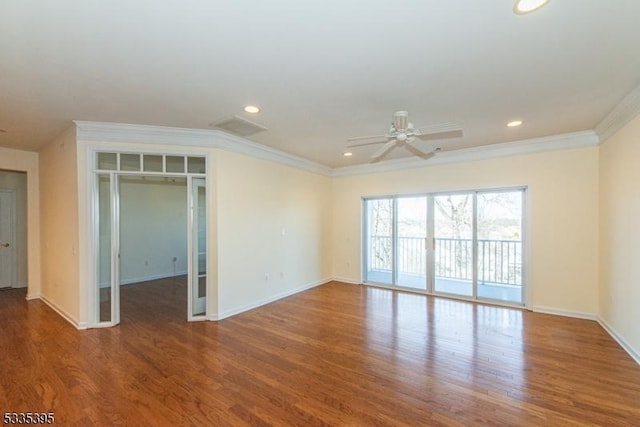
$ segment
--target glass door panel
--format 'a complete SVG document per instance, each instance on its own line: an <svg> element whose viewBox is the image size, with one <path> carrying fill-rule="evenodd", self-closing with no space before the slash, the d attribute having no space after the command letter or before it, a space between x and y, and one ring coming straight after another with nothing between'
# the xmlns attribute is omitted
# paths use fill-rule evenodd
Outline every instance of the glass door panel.
<svg viewBox="0 0 640 427"><path fill-rule="evenodd" d="M367 260L366 263L366 281L371 283L388 284L393 284L393 223L393 199L377 199L366 201L366 216L367 220L366 229Z"/></svg>
<svg viewBox="0 0 640 427"><path fill-rule="evenodd" d="M397 256L396 285L415 289L426 290L427 276L427 257L425 244L427 235L427 197L403 197L397 199L397 239L396 250Z"/></svg>
<svg viewBox="0 0 640 427"><path fill-rule="evenodd" d="M116 175L100 174L97 178L97 238L96 287L97 313L97 323L107 323L114 325L119 323L119 294L118 281L119 276L117 248L118 244L113 225L117 220L117 191L115 183L117 179Z"/></svg>
<svg viewBox="0 0 640 427"><path fill-rule="evenodd" d="M97 274L98 280L98 322L111 322L112 312L112 286L111 263L112 250L111 213L111 186L110 175L98 175L98 224L99 231L98 235L99 239L98 248L98 270Z"/></svg>
<svg viewBox="0 0 640 427"><path fill-rule="evenodd" d="M473 194L451 194L433 196L434 204L434 292L443 293L472 297L473 293Z"/></svg>
<svg viewBox="0 0 640 427"><path fill-rule="evenodd" d="M477 193L477 217L478 289L477 294L479 298L483 298L518 303L522 303L522 222L523 190L514 191Z"/></svg>
<svg viewBox="0 0 640 427"><path fill-rule="evenodd" d="M206 315L206 293L207 271L207 244L206 221L206 185L204 179L196 178L192 178L192 222L191 226L192 234L192 262L190 278L191 310L191 316L202 316Z"/></svg>

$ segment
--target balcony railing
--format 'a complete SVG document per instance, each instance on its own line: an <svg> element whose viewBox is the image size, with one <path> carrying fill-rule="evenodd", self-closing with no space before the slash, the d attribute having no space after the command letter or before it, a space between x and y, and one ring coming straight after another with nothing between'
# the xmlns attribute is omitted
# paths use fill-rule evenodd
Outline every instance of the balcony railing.
<svg viewBox="0 0 640 427"><path fill-rule="evenodd" d="M522 242L518 240L488 240L478 239L478 282L514 285L520 286L522 282L521 268L522 264ZM435 277L464 280L472 280L473 270L473 239L436 238L434 255ZM407 274L426 275L426 256L425 239L421 237L399 237L397 248L398 271ZM390 236L371 236L369 251L369 270L392 271L392 240Z"/></svg>

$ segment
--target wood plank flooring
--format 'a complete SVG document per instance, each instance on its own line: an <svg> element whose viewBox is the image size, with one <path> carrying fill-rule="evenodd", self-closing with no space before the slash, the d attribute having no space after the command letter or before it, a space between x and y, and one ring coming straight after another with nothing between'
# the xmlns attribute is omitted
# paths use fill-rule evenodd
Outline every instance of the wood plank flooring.
<svg viewBox="0 0 640 427"><path fill-rule="evenodd" d="M24 290L0 291L0 415L7 411L55 412L56 424L86 426L127 425L215 426L234 425L364 426L429 425L459 426L480 425L599 425L603 426L640 425L640 368L595 322L345 284L331 283L219 322L186 323L186 287L180 280L164 280L122 287L122 324L116 328L77 331L40 301L24 301Z"/></svg>

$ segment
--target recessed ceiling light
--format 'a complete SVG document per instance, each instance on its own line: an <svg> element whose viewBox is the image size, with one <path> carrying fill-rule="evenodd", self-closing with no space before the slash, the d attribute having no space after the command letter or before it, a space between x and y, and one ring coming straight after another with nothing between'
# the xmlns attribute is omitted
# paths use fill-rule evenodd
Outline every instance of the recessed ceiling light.
<svg viewBox="0 0 640 427"><path fill-rule="evenodd" d="M353 155L353 153L349 151L345 151L343 154L344 157L349 157Z"/></svg>
<svg viewBox="0 0 640 427"><path fill-rule="evenodd" d="M517 127L523 124L523 121L521 120L515 120L508 123L507 122L507 127L513 128L511 127Z"/></svg>
<svg viewBox="0 0 640 427"><path fill-rule="evenodd" d="M517 0L513 8L514 13L520 15L528 14L541 8L548 3L549 0Z"/></svg>
<svg viewBox="0 0 640 427"><path fill-rule="evenodd" d="M256 106L252 105L248 105L244 107L244 111L248 113L254 114L260 112L260 108Z"/></svg>

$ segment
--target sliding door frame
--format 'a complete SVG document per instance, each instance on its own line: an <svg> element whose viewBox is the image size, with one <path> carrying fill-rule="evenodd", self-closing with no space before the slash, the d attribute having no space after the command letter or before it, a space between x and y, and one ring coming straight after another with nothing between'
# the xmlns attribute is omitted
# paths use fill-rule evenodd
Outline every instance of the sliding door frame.
<svg viewBox="0 0 640 427"><path fill-rule="evenodd" d="M400 194L362 198L362 270L363 284L424 294L443 296L459 299L507 306L522 307L529 307L530 295L528 271L530 262L529 255L529 221L529 207L527 195L528 186L505 187L407 194ZM499 193L501 192L521 192L521 199L521 283L520 287L521 297L521 303L483 297L478 296L478 262L479 258L478 249L478 195L484 193ZM472 195L472 296L468 297L454 294L435 291L435 240L434 197L445 195L459 195L465 194ZM426 262L426 290L397 285L398 265L398 199L409 197L427 197L427 211ZM383 283L371 282L368 275L370 258L369 213L368 202L375 200L392 200L392 262L391 283Z"/></svg>

